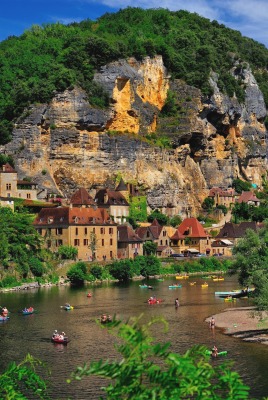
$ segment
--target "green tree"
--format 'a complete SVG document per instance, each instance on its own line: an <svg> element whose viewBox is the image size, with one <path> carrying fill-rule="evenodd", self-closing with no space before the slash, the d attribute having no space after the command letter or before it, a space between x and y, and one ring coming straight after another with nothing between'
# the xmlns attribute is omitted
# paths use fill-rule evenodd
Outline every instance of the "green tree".
<svg viewBox="0 0 268 400"><path fill-rule="evenodd" d="M93 232L90 232L89 242L89 246L88 246L91 251L92 255L92 259L93 261L96 257L96 253L98 241L97 236L95 233L96 232L91 231Z"/></svg>
<svg viewBox="0 0 268 400"><path fill-rule="evenodd" d="M241 194L243 190L244 191L248 191L252 189L252 187L251 183L244 181L242 181L242 180L238 178L233 180L232 186L236 191L237 193Z"/></svg>
<svg viewBox="0 0 268 400"><path fill-rule="evenodd" d="M102 277L102 268L100 266L96 265L92 265L90 268L90 273L97 279L101 279Z"/></svg>
<svg viewBox="0 0 268 400"><path fill-rule="evenodd" d="M29 263L30 269L34 276L39 277L40 277L44 274L45 270L43 264L39 259L35 257L31 257L29 260Z"/></svg>
<svg viewBox="0 0 268 400"><path fill-rule="evenodd" d="M202 204L202 208L208 211L211 211L214 206L215 202L214 203L214 198L212 197L208 197L206 198L205 198Z"/></svg>
<svg viewBox="0 0 268 400"><path fill-rule="evenodd" d="M71 378L79 380L86 376L95 375L109 380L109 384L104 389L107 400L130 399L151 400L156 399L167 400L190 399L227 399L240 400L249 398L249 388L245 386L237 373L231 370L227 363L214 364L209 363L205 347L194 347L182 355L171 352L168 343L160 344L155 342L151 334L151 329L157 329L153 324L165 321L157 318L146 325L141 325L137 319L132 320L125 324L120 321L114 321L106 328L119 338L120 343L116 346L122 356L122 360L114 360L110 362L106 360L94 361L77 369Z"/></svg>
<svg viewBox="0 0 268 400"><path fill-rule="evenodd" d="M169 220L169 224L174 227L178 227L182 222L182 219L180 215L176 215L172 217Z"/></svg>
<svg viewBox="0 0 268 400"><path fill-rule="evenodd" d="M145 241L143 244L143 251L145 255L155 255L156 253L157 247L157 243L150 241Z"/></svg>
<svg viewBox="0 0 268 400"><path fill-rule="evenodd" d="M48 388L47 382L41 377L37 374L36 369L44 366L44 364L37 359L28 354L23 361L18 364L14 362L10 363L6 370L0 374L0 399L10 399L26 400L30 398L39 398L43 400L50 398Z"/></svg>
<svg viewBox="0 0 268 400"><path fill-rule="evenodd" d="M160 262L158 258L153 256L146 256L148 257L144 257L145 261L144 265L141 268L140 272L143 276L148 278L150 276L158 275L160 271Z"/></svg>
<svg viewBox="0 0 268 400"><path fill-rule="evenodd" d="M83 262L78 262L72 266L67 272L67 277L73 285L81 285L83 284L86 277L87 269L86 264Z"/></svg>
<svg viewBox="0 0 268 400"><path fill-rule="evenodd" d="M168 216L167 216L159 211L158 209L157 209L152 212L151 213L148 217L148 222L152 222L156 219L159 223L161 225L166 225L168 221Z"/></svg>
<svg viewBox="0 0 268 400"><path fill-rule="evenodd" d="M78 249L76 247L64 245L62 246L60 246L58 250L58 254L61 258L65 260L65 259L74 260L77 258L78 253Z"/></svg>
<svg viewBox="0 0 268 400"><path fill-rule="evenodd" d="M117 261L112 263L109 267L109 271L112 276L120 281L127 281L131 279L133 275L132 269L132 265L130 260L120 260L122 261Z"/></svg>

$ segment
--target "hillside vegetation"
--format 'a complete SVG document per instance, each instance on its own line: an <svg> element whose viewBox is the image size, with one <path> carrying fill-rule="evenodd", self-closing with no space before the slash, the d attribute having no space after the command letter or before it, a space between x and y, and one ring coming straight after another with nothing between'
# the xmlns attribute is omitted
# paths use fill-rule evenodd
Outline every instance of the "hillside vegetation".
<svg viewBox="0 0 268 400"><path fill-rule="evenodd" d="M265 46L241 35L241 33L227 28L216 21L212 21L186 11L171 12L164 9L143 10L138 8L127 8L113 14L106 14L95 21L87 20L69 25L53 24L34 26L19 37L11 37L0 43L0 144L7 143L11 137L12 123L30 103L48 102L56 91L62 91L73 85L78 84L88 93L90 104L99 107L105 107L109 104L107 94L92 80L95 72L100 66L117 59L133 56L140 60L145 56L161 54L172 78L179 78L184 80L190 85L200 88L205 96L212 94L208 79L211 70L219 74L219 88L231 96L235 92L238 98L243 101L243 86L242 81L233 77L229 72L235 61L239 61L235 68L242 70L244 61L249 63L268 104L268 51Z"/></svg>

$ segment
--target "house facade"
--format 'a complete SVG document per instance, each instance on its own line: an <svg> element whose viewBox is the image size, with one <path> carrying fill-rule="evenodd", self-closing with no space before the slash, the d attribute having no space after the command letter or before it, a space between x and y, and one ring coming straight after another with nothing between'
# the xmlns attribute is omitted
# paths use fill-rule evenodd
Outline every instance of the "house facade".
<svg viewBox="0 0 268 400"><path fill-rule="evenodd" d="M239 197L237 201L238 203L242 203L243 202L249 205L258 206L260 205L260 200L256 197L254 193L250 191L243 191Z"/></svg>
<svg viewBox="0 0 268 400"><path fill-rule="evenodd" d="M132 227L127 224L123 225L121 225L117 227L118 233L118 244L117 257L120 259L132 259L139 255L143 255L143 242L141 238L136 234Z"/></svg>
<svg viewBox="0 0 268 400"><path fill-rule="evenodd" d="M237 241L245 236L246 232L247 229L251 229L254 231L256 231L264 225L260 224L259 224L255 222L242 222L238 224L235 224L231 222L227 222L221 229L217 236L215 238L216 242L218 240L230 241L234 245L232 247L237 244ZM216 249L216 246L213 246L214 253L217 252L217 253L222 252L220 253L226 254L220 249Z"/></svg>
<svg viewBox="0 0 268 400"><path fill-rule="evenodd" d="M235 191L233 188L223 189L218 187L214 187L210 189L208 197L214 198L214 202L215 206L223 205L227 207L227 208L231 208L235 203L237 200L239 196Z"/></svg>
<svg viewBox="0 0 268 400"><path fill-rule="evenodd" d="M180 224L175 233L171 238L171 246L175 253L182 253L192 255L196 254L201 253L209 255L211 251L211 238L209 234L205 231L201 223L195 218L191 217L192 218L187 218Z"/></svg>
<svg viewBox="0 0 268 400"><path fill-rule="evenodd" d="M126 222L129 215L129 204L125 198L120 191L107 189L100 189L96 194L94 199L98 207L105 208L116 223L121 224Z"/></svg>
<svg viewBox="0 0 268 400"><path fill-rule="evenodd" d="M37 184L26 180L18 180L17 172L7 163L0 168L0 197L11 198L19 198L31 200L37 200Z"/></svg>
<svg viewBox="0 0 268 400"><path fill-rule="evenodd" d="M51 209L44 208L40 211L33 224L44 240L44 247L48 248L52 251L57 251L58 246L66 245L76 247L78 251L78 259L86 261L96 260L98 261L107 260L111 260L117 257L117 226L108 214L107 210L100 208L96 209L90 208L59 207Z"/></svg>

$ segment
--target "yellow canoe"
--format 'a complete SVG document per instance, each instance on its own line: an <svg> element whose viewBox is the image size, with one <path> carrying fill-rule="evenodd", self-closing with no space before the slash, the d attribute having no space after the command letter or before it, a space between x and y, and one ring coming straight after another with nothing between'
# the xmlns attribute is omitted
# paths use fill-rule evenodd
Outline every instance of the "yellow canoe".
<svg viewBox="0 0 268 400"><path fill-rule="evenodd" d="M189 282L190 285L193 286L197 283L195 282Z"/></svg>
<svg viewBox="0 0 268 400"><path fill-rule="evenodd" d="M203 288L208 287L208 284L206 283L204 284L202 284L201 287Z"/></svg>
<svg viewBox="0 0 268 400"><path fill-rule="evenodd" d="M220 277L218 278L213 278L213 281L224 281L224 277Z"/></svg>
<svg viewBox="0 0 268 400"><path fill-rule="evenodd" d="M189 275L182 275L184 276L178 275L180 276L176 276L176 279L180 280L181 279L188 279L189 277Z"/></svg>

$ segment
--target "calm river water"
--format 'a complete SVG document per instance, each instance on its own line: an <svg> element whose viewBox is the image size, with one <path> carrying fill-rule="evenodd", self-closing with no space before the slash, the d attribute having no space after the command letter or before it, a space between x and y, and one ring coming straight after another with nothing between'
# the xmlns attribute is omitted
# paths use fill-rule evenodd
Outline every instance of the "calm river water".
<svg viewBox="0 0 268 400"><path fill-rule="evenodd" d="M157 328L155 334L159 340L170 341L172 350L181 354L191 346L201 344L210 347L216 342L219 350L228 350L227 359L234 361L234 368L242 375L244 382L252 387L251 395L259 399L268 394L268 346L246 343L234 338L226 336L216 329L213 337L205 318L227 307L249 306L249 299L238 299L234 305L214 296L214 292L234 289L238 287L235 277L226 277L224 282L213 282L209 280L209 288L202 289L200 284L205 282L200 278L191 278L187 281L176 281L182 283L183 288L170 290L167 286L176 280L171 278L161 282L150 280L150 284L154 286L153 291L139 288L140 282L132 282L126 285L114 284L103 284L76 289L65 287L53 287L21 292L0 293L0 305L7 306L11 313L10 321L0 323L0 374L10 361L20 361L29 353L47 363L52 372L51 388L54 399L97 399L102 394L100 387L106 382L98 378L86 378L81 381L67 385L66 380L75 367L91 360L113 358L118 357L114 347L114 338L96 324L95 320L103 313L115 314L124 320L132 316L139 316L142 312L145 321L154 316L162 316L169 322L169 333L164 333ZM71 340L66 346L52 344L50 338L54 329L65 331ZM33 306L38 310L37 314L25 316L18 313L25 307ZM158 305L147 305L147 298L153 294L165 301ZM72 311L66 311L61 308L67 301L75 307ZM176 310L174 306L174 300L177 296L180 301L180 307ZM87 298L86 294L90 289L93 298ZM188 285L191 280L197 281L195 286Z"/></svg>

